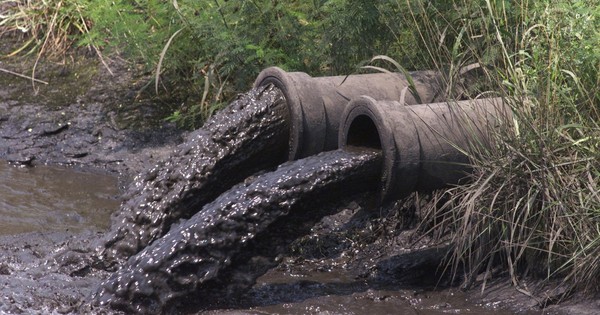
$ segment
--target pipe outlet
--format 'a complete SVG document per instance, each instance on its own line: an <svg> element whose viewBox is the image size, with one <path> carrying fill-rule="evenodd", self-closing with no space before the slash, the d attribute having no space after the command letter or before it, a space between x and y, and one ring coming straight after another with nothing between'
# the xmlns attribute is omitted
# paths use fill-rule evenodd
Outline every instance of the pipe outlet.
<svg viewBox="0 0 600 315"><path fill-rule="evenodd" d="M381 192L382 200L387 201L402 198L414 191L429 191L460 183L471 170L469 159L466 153L472 148L489 145L489 131L511 117L510 109L501 98L497 98L441 103L436 103L407 106L395 101L379 101L367 96L361 96L348 104L342 116L339 132L340 148L357 147L370 147L382 150L383 164L381 179Z"/></svg>
<svg viewBox="0 0 600 315"><path fill-rule="evenodd" d="M287 72L277 67L270 67L261 72L254 83L255 87L272 84L279 88L285 96L291 119L290 125L289 160L297 159L338 148L338 136L341 116L347 103L352 99L362 95L368 95L376 99L388 99L403 100L407 105L418 104L420 99L425 104L443 99L444 81L440 73L432 71L422 71L410 73L415 85L418 97L410 93L408 80L404 75L397 73L380 73L325 77L312 77L302 72Z"/></svg>

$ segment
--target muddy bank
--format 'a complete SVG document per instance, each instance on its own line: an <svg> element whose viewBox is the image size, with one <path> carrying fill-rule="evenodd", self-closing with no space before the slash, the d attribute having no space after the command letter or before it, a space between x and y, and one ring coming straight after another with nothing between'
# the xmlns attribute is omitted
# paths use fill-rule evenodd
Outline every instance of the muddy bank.
<svg viewBox="0 0 600 315"><path fill-rule="evenodd" d="M169 155L185 136L185 132L164 121L165 114L159 103L139 97L143 72L133 71L128 64L117 59L109 62L113 76L96 59L76 55L72 59L55 62L48 61L38 66L36 77L49 83L32 85L31 81L0 71L0 163L8 163L15 167L27 167L47 164L83 172L105 174L118 177L121 188L125 187L133 176ZM42 230L37 232L0 236L0 284L0 313L5 314L78 314L80 306L87 301L90 293L108 273L94 267L92 242L102 236L96 224L87 226L77 224L63 227L57 226L46 232L42 226L29 226L20 230ZM6 182L3 187L16 193L8 203L18 203L19 194L25 194L22 198L43 198L64 178L53 180L57 173L44 174L48 188L28 193ZM24 59L8 63L0 60L0 67L29 75L34 60ZM73 214L77 217L82 213L99 214L106 210L82 203L83 208ZM2 181L8 181L12 177L3 172ZM65 212L58 202L53 210ZM29 170L18 170L25 178ZM36 200L28 200L28 204L34 204ZM108 187L117 192L118 187ZM112 197L118 202L118 194ZM107 222L98 225L106 227Z"/></svg>
<svg viewBox="0 0 600 315"><path fill-rule="evenodd" d="M511 313L540 314L544 313L593 314L600 307L595 300L558 307L552 305L546 313L541 310L535 299L515 291L500 272L497 276L498 282L490 285L482 297L477 289L464 293L456 288L457 283L441 276L438 267L444 256L444 244L433 244L427 239L414 234L417 203L409 201L381 208L373 194L366 193L342 200L317 201L310 209L316 213L314 217L298 216L282 222L264 235L256 252L270 259L263 265L260 257L248 261L247 268L265 268L269 271L246 293L225 299L214 299L202 308L179 309L185 313L207 312L211 314L262 313L337 313L360 314L367 310L374 314L386 314L398 308L407 312L433 314L452 312L460 314ZM67 165L89 170L122 174L123 182L169 156L186 137L185 133L158 118L164 116L155 104L138 100L134 75L129 72L127 65L115 62L112 70L119 69L115 79L97 62L91 76L93 83L61 100L29 95L30 82L0 75L4 83L0 86L0 158L16 164L33 165L43 163ZM0 278L5 285L0 293L4 298L0 304L0 311L7 313L80 313L80 307L97 287L110 274L97 269L89 244L100 236L97 232L88 231L76 234L70 232L34 233L0 237L0 253L7 263L0 264ZM62 74L76 86L78 71L67 70ZM214 291L227 290L227 283L214 283ZM233 279L241 274L232 269L228 276ZM139 121L153 122L146 126Z"/></svg>
<svg viewBox="0 0 600 315"><path fill-rule="evenodd" d="M0 314L48 314L52 313L69 314L77 314L80 307L86 300L91 291L96 287L99 281L107 276L104 272L90 268L89 255L92 250L89 244L97 235L92 232L83 232L75 234L62 232L38 232L9 236L0 236L0 255L2 259L0 266Z"/></svg>
<svg viewBox="0 0 600 315"><path fill-rule="evenodd" d="M126 177L137 173L171 153L173 147L182 140L183 132L171 124L164 121L166 108L147 98L141 98L138 92L142 87L143 72L131 70L129 65L123 61L114 60L109 63L112 74L95 59L78 55L74 60L55 63L49 61L37 67L36 78L45 80L48 84L37 83L0 71L0 158L19 165L51 164L72 166L121 174ZM27 59L15 64L0 63L0 67L20 73L31 75L32 60Z"/></svg>

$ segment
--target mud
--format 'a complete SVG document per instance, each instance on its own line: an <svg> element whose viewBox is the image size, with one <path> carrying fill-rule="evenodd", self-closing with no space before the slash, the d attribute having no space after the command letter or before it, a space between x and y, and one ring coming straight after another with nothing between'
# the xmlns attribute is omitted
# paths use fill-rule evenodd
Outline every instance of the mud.
<svg viewBox="0 0 600 315"><path fill-rule="evenodd" d="M38 232L6 236L0 236L0 255L3 259L0 263L0 314L78 314L80 308L91 292L106 275L103 271L90 268L89 254L94 250L88 242L98 236L95 232L85 231L74 234L62 232Z"/></svg>
<svg viewBox="0 0 600 315"><path fill-rule="evenodd" d="M181 142L184 132L163 120L165 115L158 105L146 98L137 98L139 85L134 83L139 79L138 73L129 70L130 65L118 59L109 63L114 75L96 61L76 56L76 61L56 63L48 61L38 66L37 77L48 81L49 85L39 84L33 86L30 80L0 72L0 159L19 165L34 165L45 164L73 166L104 171L120 175L124 184L130 181L131 177L169 155L177 143ZM29 75L33 62L27 59L7 65L0 60L0 67Z"/></svg>
<svg viewBox="0 0 600 315"><path fill-rule="evenodd" d="M232 186L258 171L274 168L286 159L288 136L288 121L286 105L279 90L271 87L261 87L242 95L225 108L208 120L202 128L190 134L187 140L166 160L136 177L126 194L127 201L117 213L107 237L102 254L102 260L109 262L127 258L141 250L153 241L163 236L176 221L191 217L207 203Z"/></svg>
<svg viewBox="0 0 600 315"><path fill-rule="evenodd" d="M378 283L358 278L349 270L345 271L313 272L287 273L275 270L269 272L258 280L258 284L244 296L244 303L250 304L249 311L243 311L252 314L421 314L425 315L454 313L455 314L489 314L506 315L514 313L506 310L495 310L470 302L467 294L458 290L449 289L436 291L435 288L429 288L393 285L384 283ZM238 314L242 312L231 309L227 311L219 310L205 312L205 314Z"/></svg>

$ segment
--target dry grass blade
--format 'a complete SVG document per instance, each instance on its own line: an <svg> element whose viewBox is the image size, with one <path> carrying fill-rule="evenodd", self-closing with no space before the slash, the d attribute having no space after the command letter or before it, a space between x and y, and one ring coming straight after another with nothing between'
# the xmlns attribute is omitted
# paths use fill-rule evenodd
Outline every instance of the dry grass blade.
<svg viewBox="0 0 600 315"><path fill-rule="evenodd" d="M47 85L48 83L48 82L34 78L30 76L25 75L11 71L6 69L0 68L0 72L8 73L9 74L22 78L35 81L35 82Z"/></svg>
<svg viewBox="0 0 600 315"><path fill-rule="evenodd" d="M377 55L372 58L368 63L372 63L378 60L386 61L394 65L397 70L404 75L407 80L409 89L419 104L423 102L422 101L415 84L413 79L409 72L396 61L388 56L382 55ZM384 72L390 72L382 68L368 65L361 68L369 69L373 69Z"/></svg>
<svg viewBox="0 0 600 315"><path fill-rule="evenodd" d="M31 78L32 86L35 94L37 91L35 84L36 83L35 78L36 69L38 65L40 59L44 53L44 49L45 49L50 39L52 32L51 32L45 36L43 43L39 51L33 66ZM48 27L49 30L54 30L59 13L63 2L59 1L56 6L52 18Z"/></svg>
<svg viewBox="0 0 600 315"><path fill-rule="evenodd" d="M167 51L171 44L173 40L183 29L183 27L172 34L163 48L160 54L159 60L157 65L155 77L155 91L158 95L158 88L160 79L160 75L162 70L162 64Z"/></svg>

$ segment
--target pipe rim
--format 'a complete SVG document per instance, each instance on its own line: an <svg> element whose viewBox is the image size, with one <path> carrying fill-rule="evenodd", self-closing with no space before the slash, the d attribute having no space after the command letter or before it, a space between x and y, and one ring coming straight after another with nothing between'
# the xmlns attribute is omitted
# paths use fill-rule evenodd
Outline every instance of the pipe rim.
<svg viewBox="0 0 600 315"><path fill-rule="evenodd" d="M325 137L326 119L324 106L320 97L320 92L313 82L313 78L303 72L287 72L278 67L270 67L263 70L255 80L254 87L256 87L272 84L281 90L285 97L288 110L290 114L290 135L288 147L289 152L288 157L289 160L294 160L321 152L325 144ZM301 96L299 88L304 87L313 93Z"/></svg>
<svg viewBox="0 0 600 315"><path fill-rule="evenodd" d="M387 201L404 197L414 190L418 181L419 165L418 157L420 156L418 138L414 125L410 119L410 114L404 105L394 101L378 101L368 96L361 96L348 104L342 118L339 133L339 142L341 149L352 145L349 136L353 123L361 116L366 117L372 121L376 128L382 152L383 160L381 179L381 201ZM396 121L390 118L390 110L394 115L402 117L403 121L398 125ZM403 131L398 134L398 130Z"/></svg>
<svg viewBox="0 0 600 315"><path fill-rule="evenodd" d="M353 144L349 143L350 133L354 123L361 117L365 117L370 120L375 127L379 140L379 149L381 149L383 162L381 174L380 190L382 199L387 193L390 181L390 170L397 154L391 133L382 115L370 105L376 102L373 98L367 96L362 96L349 102L343 114L339 131L339 145L341 149L346 149Z"/></svg>

